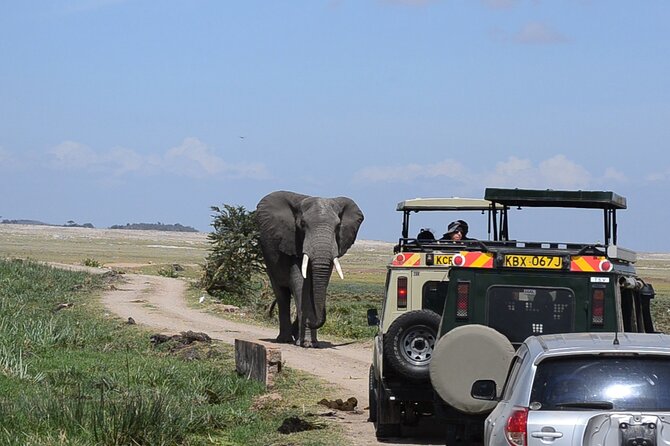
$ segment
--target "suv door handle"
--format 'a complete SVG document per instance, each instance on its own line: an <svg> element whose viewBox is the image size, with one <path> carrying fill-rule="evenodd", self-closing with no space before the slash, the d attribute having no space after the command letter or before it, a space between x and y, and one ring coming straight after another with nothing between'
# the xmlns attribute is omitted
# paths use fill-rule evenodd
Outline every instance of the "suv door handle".
<svg viewBox="0 0 670 446"><path fill-rule="evenodd" d="M564 434L560 432L544 431L534 431L536 432L531 432L531 437L535 438L548 439L554 439L561 438Z"/></svg>

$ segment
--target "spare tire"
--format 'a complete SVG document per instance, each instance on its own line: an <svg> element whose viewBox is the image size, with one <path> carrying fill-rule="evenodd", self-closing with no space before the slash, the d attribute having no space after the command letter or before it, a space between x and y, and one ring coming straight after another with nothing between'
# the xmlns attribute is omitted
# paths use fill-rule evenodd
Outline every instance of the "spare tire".
<svg viewBox="0 0 670 446"><path fill-rule="evenodd" d="M430 378L433 388L446 403L467 414L481 414L491 411L496 405L496 401L487 401L474 399L470 393L474 381L484 379L493 379L500 390L504 383L510 363L515 351L509 340L501 333L487 326L472 324L455 328L444 335L435 346L433 357L429 367L430 371Z"/></svg>
<svg viewBox="0 0 670 446"><path fill-rule="evenodd" d="M385 358L390 367L404 378L414 381L429 381L429 376L428 366L433 356L433 350L437 339L437 335L441 318L438 314L430 310L414 310L400 316L392 323L384 337L383 345Z"/></svg>

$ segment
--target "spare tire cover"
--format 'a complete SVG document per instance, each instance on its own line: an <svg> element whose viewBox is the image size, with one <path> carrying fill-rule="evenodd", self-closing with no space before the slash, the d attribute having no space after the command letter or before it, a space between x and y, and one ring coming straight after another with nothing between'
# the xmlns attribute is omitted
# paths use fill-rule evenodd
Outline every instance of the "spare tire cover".
<svg viewBox="0 0 670 446"><path fill-rule="evenodd" d="M435 390L445 402L464 413L473 414L485 413L493 409L497 403L493 401L478 400L470 396L472 385L476 380L491 379L495 381L498 389L502 387L512 358L515 351L509 340L501 333L487 326L472 324L455 328L443 336L436 344L429 367L429 372L432 385Z"/></svg>

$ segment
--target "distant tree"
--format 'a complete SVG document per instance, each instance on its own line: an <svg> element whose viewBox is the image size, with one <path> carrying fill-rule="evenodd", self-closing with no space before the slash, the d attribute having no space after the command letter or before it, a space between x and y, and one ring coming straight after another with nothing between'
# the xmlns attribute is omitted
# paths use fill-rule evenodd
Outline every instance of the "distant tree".
<svg viewBox="0 0 670 446"><path fill-rule="evenodd" d="M224 204L222 208L214 206L210 208L215 212L212 225L215 230L208 235L210 246L201 282L202 286L211 294L220 297L231 295L238 297L243 297L250 294L254 288L253 278L256 274L264 271L264 264L259 242L259 232L254 215L255 211L248 211L242 206L233 206Z"/></svg>
<svg viewBox="0 0 670 446"><path fill-rule="evenodd" d="M194 228L189 226L185 226L178 223L174 224L163 224L159 222L157 223L128 223L125 225L112 225L110 229L140 230L155 230L159 231L180 232L198 232L198 230Z"/></svg>

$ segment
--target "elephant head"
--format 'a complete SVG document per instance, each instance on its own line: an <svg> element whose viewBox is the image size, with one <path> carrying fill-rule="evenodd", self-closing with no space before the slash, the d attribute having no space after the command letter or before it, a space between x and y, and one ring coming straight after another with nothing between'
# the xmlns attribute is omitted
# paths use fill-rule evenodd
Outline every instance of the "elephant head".
<svg viewBox="0 0 670 446"><path fill-rule="evenodd" d="M326 293L333 267L343 276L338 258L344 255L354 242L359 228L364 218L362 213L354 201L346 197L328 198L312 197L286 191L277 191L266 196L258 203L256 216L260 230L261 243L269 274L273 275L272 266L291 260L293 267L299 266L305 284L311 286L309 302L302 302L302 310L305 314L305 325L311 329L320 328L325 322L325 307Z"/></svg>

